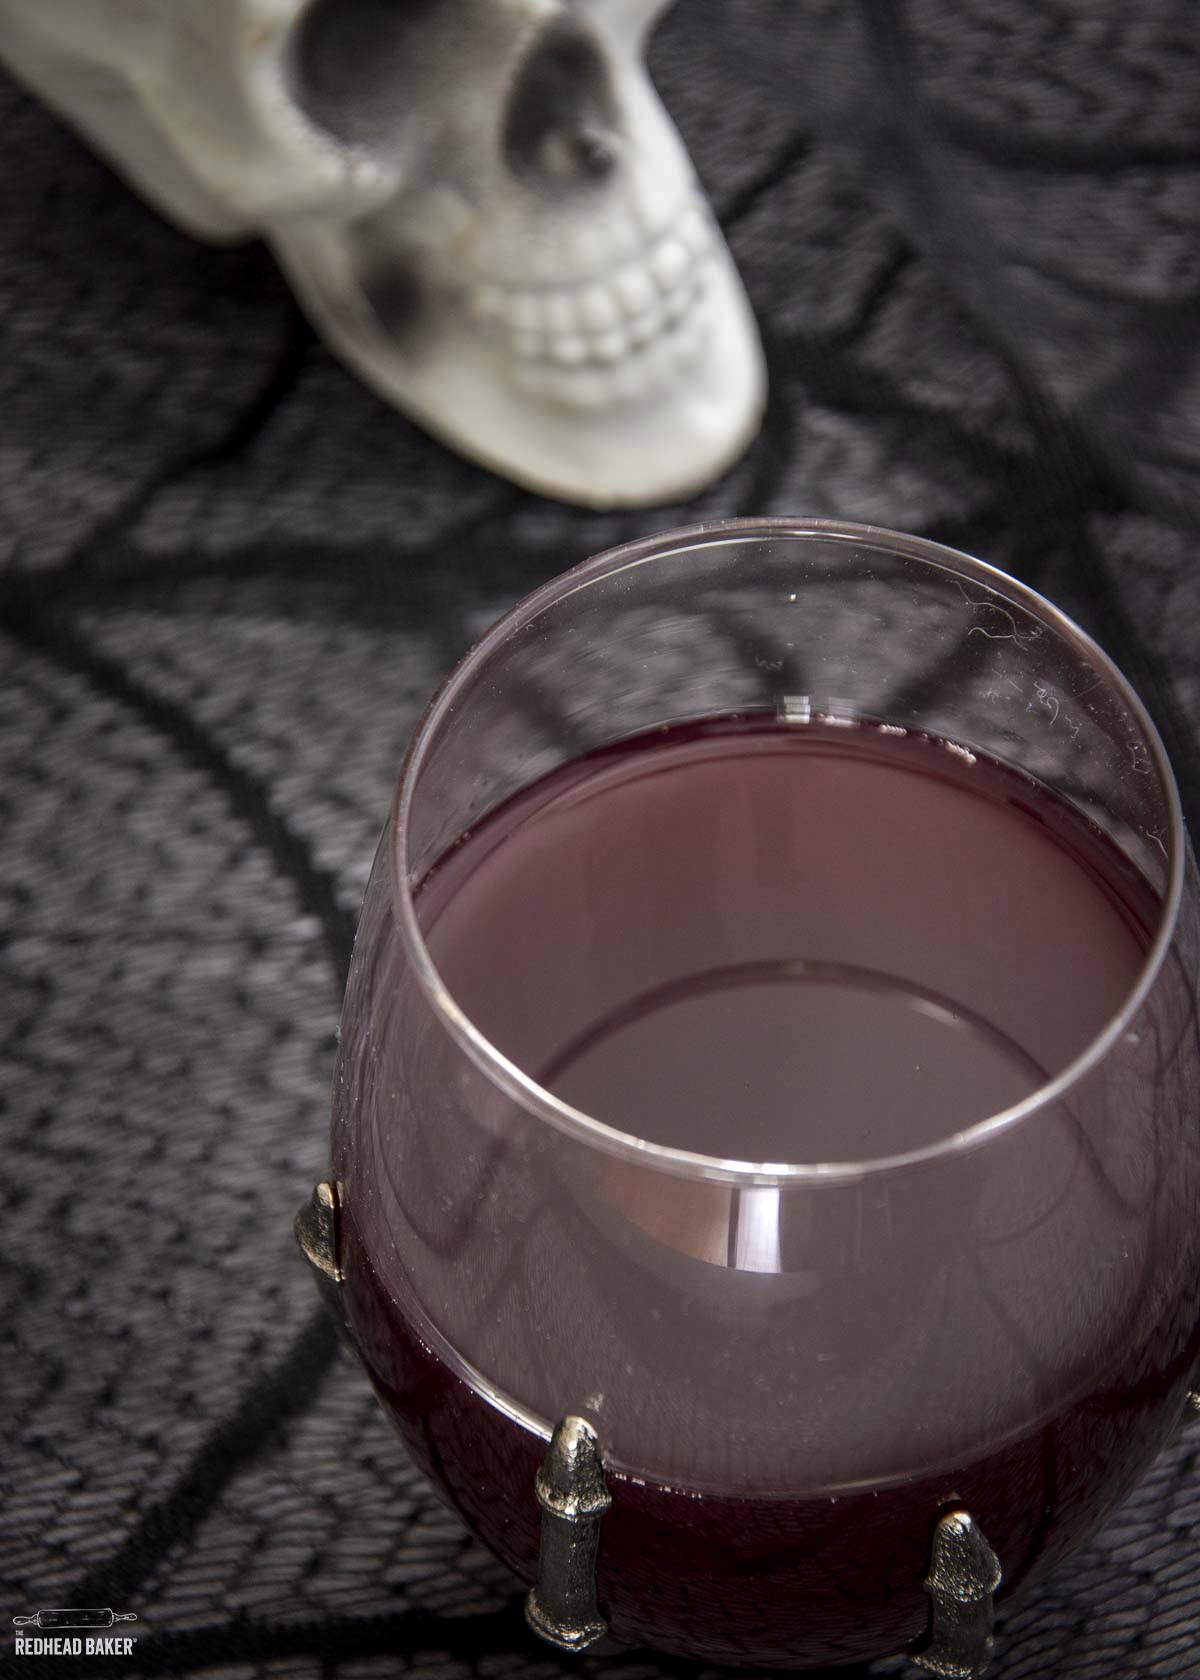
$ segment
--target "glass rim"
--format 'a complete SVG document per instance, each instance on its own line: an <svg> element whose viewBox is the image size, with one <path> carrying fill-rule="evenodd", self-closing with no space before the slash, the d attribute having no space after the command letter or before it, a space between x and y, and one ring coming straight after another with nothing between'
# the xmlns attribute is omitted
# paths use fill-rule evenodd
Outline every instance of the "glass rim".
<svg viewBox="0 0 1200 1680"><path fill-rule="evenodd" d="M1098 1066L1136 1016L1154 984L1175 935L1182 895L1186 848L1180 796L1164 744L1143 702L1114 661L1084 629L1045 597L997 567L946 545L874 525L836 519L765 516L703 522L674 528L610 548L563 571L521 598L472 646L434 692L410 740L393 797L389 866L392 903L402 944L420 988L441 1023L474 1064L520 1106L574 1139L614 1156L686 1178L750 1187L809 1183L850 1182L958 1156L1008 1132L1064 1096ZM1019 1102L919 1148L890 1155L838 1162L757 1162L721 1157L654 1143L598 1119L556 1097L499 1050L461 1009L438 973L417 921L408 865L408 827L416 789L429 747L468 679L514 634L548 606L605 577L688 548L785 537L863 544L975 580L1025 608L1060 637L1082 649L1122 697L1145 736L1169 810L1169 878L1160 926L1136 979L1119 1008L1068 1066Z"/></svg>

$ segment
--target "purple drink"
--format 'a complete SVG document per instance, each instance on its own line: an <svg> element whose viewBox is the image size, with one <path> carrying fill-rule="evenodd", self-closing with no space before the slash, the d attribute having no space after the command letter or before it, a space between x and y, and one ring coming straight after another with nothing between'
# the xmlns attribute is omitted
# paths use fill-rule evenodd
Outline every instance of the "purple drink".
<svg viewBox="0 0 1200 1680"><path fill-rule="evenodd" d="M1063 1069L1105 1025L1141 970L1162 907L1106 838L1027 778L944 741L874 726L797 725L748 716L654 731L569 763L509 801L437 863L417 894L418 916L434 963L456 1001L497 1048L575 1108L654 1143L743 1161L858 1161L917 1149L1018 1102Z"/></svg>

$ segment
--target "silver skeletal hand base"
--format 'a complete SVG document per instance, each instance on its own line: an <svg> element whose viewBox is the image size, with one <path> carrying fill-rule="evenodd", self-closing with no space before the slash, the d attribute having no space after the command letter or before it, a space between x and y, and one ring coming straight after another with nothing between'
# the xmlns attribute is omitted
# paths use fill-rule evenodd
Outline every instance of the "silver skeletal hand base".
<svg viewBox="0 0 1200 1680"><path fill-rule="evenodd" d="M558 1423L535 1484L543 1515L537 1583L528 1596L525 1615L534 1632L561 1649L578 1652L593 1645L608 1633L597 1607L594 1569L603 1515L610 1503L597 1436L586 1419L569 1415ZM998 1560L968 1511L947 1512L935 1527L930 1568L924 1584L932 1605L930 1636L912 1656L918 1666L942 1680L979 1680L993 1655L994 1595L1003 1577Z"/></svg>
<svg viewBox="0 0 1200 1680"><path fill-rule="evenodd" d="M604 1515L611 1504L598 1436L585 1418L568 1414L556 1425L533 1490L542 1511L538 1577L526 1600L526 1617L534 1633L561 1650L577 1652L593 1647L609 1633L597 1601L595 1567ZM960 1509L947 1512L936 1523L925 1589L931 1601L930 1631L911 1660L940 1680L980 1680L993 1654L994 1595L1002 1580L1000 1563L970 1513ZM321 1182L296 1216L295 1233L323 1300L352 1347L354 1341L343 1308L339 1234L339 1200L337 1186ZM1200 1393L1189 1396L1189 1415L1200 1416Z"/></svg>

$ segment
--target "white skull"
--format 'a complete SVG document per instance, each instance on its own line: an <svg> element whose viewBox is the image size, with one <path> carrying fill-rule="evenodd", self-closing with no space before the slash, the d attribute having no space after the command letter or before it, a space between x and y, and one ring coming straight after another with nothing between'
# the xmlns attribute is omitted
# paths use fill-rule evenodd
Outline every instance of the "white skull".
<svg viewBox="0 0 1200 1680"><path fill-rule="evenodd" d="M670 0L0 0L0 57L89 138L156 206L190 231L214 239L261 233L270 241L304 305L335 351L381 394L461 450L534 489L593 505L638 505L685 495L717 476L744 447L761 419L766 377L754 321L729 254L701 195L681 139L657 98L641 59L646 33Z"/></svg>

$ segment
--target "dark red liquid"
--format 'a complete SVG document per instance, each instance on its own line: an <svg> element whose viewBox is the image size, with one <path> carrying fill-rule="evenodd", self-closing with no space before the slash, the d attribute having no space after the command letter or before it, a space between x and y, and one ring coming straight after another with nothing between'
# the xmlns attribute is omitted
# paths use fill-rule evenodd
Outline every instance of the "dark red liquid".
<svg viewBox="0 0 1200 1680"><path fill-rule="evenodd" d="M723 719L651 733L569 764L511 799L444 858L417 897L429 952L453 996L496 1047L571 1105L642 1139L719 1157L784 1162L854 1161L918 1149L1022 1100L1076 1057L1119 1007L1144 963L1155 904L1108 840L1027 778L925 736L856 727Z"/></svg>
<svg viewBox="0 0 1200 1680"><path fill-rule="evenodd" d="M1190 982L1179 972L1118 1090L1010 1134L988 1154L907 1171L781 1203L764 1227L746 1191L638 1170L609 1154L537 1182L520 1114L480 1132L446 1101L430 1129L424 1067L402 1048L395 996L411 983L391 922L377 920L360 942L346 1019L368 1025L344 1050L344 1115L333 1165L345 1188L346 1297L369 1372L417 1461L479 1536L528 1581L535 1572L539 1518L532 1482L546 1442L520 1415L584 1411L597 1423L613 1496L598 1550L599 1602L617 1638L712 1660L796 1667L899 1652L924 1630L930 1535L942 1510L965 1503L1001 1559L1006 1593L1071 1549L1144 1469L1178 1409L1195 1360L1200 1258L1197 1145L1178 1048L1190 1020ZM415 897L433 961L457 1004L511 1060L579 1109L637 1138L729 1159L802 1163L876 1159L927 1147L1029 1095L1080 1055L1120 1007L1141 972L1162 905L1102 831L1025 776L934 739L875 728L726 718L641 736L566 765L502 805L440 860ZM479 1191L467 1211L454 1198L467 1178ZM502 1220L508 1206L529 1207L525 1228Z"/></svg>
<svg viewBox="0 0 1200 1680"><path fill-rule="evenodd" d="M944 1510L965 1505L973 1514L1004 1564L1003 1597L1044 1571L1082 1540L1143 1472L1177 1417L1196 1349L1194 1288L1183 1310L1146 1326L1136 1352L1114 1367L1104 1390L1058 1410L1037 1428L952 1469L912 1477L896 1484L813 1496L694 1496L684 1489L608 1471L613 1504L603 1521L597 1567L599 1603L614 1638L715 1662L792 1668L851 1662L901 1651L924 1636L929 1604L923 1590L934 1524ZM414 1460L478 1536L528 1584L535 1577L540 1516L532 1485L547 1443L486 1401L436 1349L427 1326L400 1309L363 1255L349 1227L350 1303L368 1369Z"/></svg>

